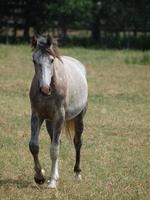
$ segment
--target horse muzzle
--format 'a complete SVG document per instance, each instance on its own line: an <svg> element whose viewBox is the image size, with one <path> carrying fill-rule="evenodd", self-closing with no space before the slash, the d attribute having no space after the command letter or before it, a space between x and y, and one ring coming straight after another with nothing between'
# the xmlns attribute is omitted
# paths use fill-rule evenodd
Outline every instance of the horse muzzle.
<svg viewBox="0 0 150 200"><path fill-rule="evenodd" d="M51 95L51 91L52 93L51 88L51 87L47 85L45 85L41 87L40 90L43 94L48 96Z"/></svg>

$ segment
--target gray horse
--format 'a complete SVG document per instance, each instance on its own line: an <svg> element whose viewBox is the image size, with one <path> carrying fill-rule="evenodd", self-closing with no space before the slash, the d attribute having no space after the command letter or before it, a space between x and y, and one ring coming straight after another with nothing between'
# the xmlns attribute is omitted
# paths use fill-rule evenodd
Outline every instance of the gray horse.
<svg viewBox="0 0 150 200"><path fill-rule="evenodd" d="M38 156L39 152L39 135L40 127L45 119L47 130L49 134L51 140L50 155L52 162L50 177L48 184L48 188L56 188L57 182L59 178L58 167L58 160L60 140L60 134L63 127L66 127L66 132L71 135L71 129L74 132L73 139L76 152L76 160L74 170L76 177L80 179L81 178L80 171L81 173L80 164L80 150L82 143L82 134L84 126L83 122L83 118L87 108L88 94L86 75L85 67L77 60L71 57L63 56L59 56L58 52L57 47L52 38L49 35L47 38L43 37L35 38L34 36L32 39L32 45L34 50L33 55L33 60L35 71L30 90L30 97L32 114L31 119L31 139L29 145L30 150L33 156L34 162L35 175L34 178L36 183L40 184L44 183L45 179L45 173L40 164Z"/></svg>

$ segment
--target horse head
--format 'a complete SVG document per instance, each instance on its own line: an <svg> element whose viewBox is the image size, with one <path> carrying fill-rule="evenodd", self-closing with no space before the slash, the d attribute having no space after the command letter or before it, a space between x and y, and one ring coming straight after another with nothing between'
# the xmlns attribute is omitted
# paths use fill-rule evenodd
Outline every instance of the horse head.
<svg viewBox="0 0 150 200"><path fill-rule="evenodd" d="M32 39L33 54L32 56L35 69L35 73L38 79L40 91L44 94L46 95L50 95L51 93L51 84L52 78L54 74L54 60L57 56L59 59L59 56L56 49L56 45L53 40L50 36L47 36L47 38L43 37L36 38L35 35Z"/></svg>

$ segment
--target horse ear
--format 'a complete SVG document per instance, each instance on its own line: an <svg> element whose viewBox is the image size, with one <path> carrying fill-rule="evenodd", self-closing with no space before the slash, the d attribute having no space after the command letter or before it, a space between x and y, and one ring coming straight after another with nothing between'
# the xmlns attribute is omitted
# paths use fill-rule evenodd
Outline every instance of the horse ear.
<svg viewBox="0 0 150 200"><path fill-rule="evenodd" d="M36 36L34 36L32 37L31 46L34 48L36 48L37 44L37 40Z"/></svg>
<svg viewBox="0 0 150 200"><path fill-rule="evenodd" d="M50 47L53 41L51 36L49 34L47 37L47 45Z"/></svg>

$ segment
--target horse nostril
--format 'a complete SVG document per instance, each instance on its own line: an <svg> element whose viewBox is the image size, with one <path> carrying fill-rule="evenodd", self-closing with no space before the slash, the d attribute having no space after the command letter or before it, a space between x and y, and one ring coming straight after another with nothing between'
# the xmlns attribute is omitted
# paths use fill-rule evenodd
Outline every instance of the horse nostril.
<svg viewBox="0 0 150 200"><path fill-rule="evenodd" d="M40 89L42 90L40 91L47 95L49 95L50 91L50 87L47 85L42 86Z"/></svg>

